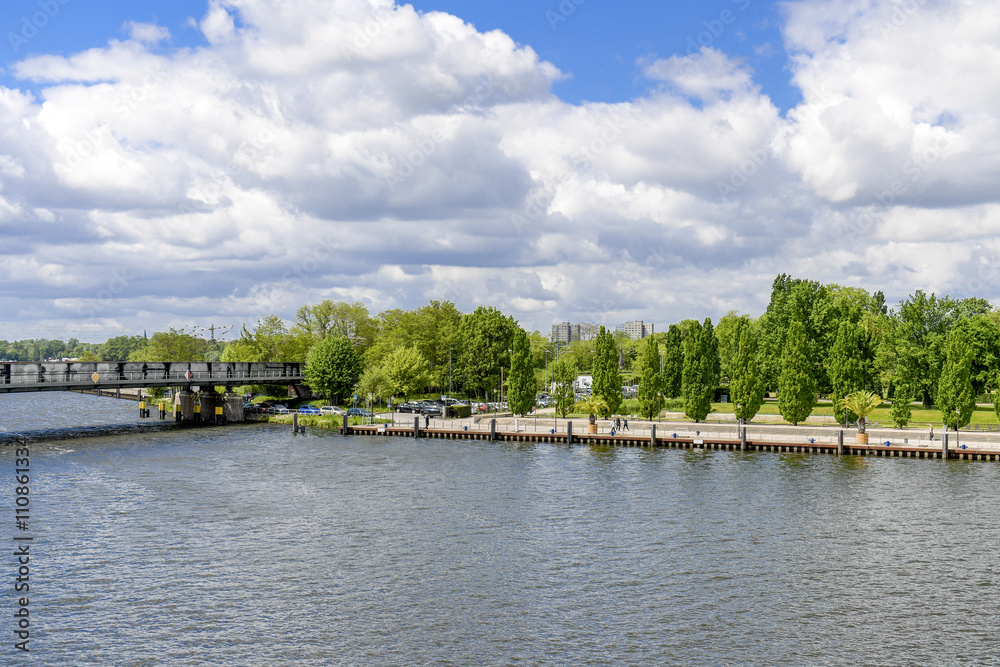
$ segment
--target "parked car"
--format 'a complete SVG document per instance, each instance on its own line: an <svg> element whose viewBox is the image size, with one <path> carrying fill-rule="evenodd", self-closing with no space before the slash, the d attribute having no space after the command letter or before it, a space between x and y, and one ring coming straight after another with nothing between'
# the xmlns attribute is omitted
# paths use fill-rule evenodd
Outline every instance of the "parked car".
<svg viewBox="0 0 1000 667"><path fill-rule="evenodd" d="M299 406L298 411L299 414L320 414L320 410L314 406L309 404Z"/></svg>
<svg viewBox="0 0 1000 667"><path fill-rule="evenodd" d="M318 410L322 414L334 414L332 415L342 416L346 414L346 411L338 406L323 406Z"/></svg>
<svg viewBox="0 0 1000 667"><path fill-rule="evenodd" d="M283 405L277 405L270 408L269 407L269 411L274 414L286 414L290 411Z"/></svg>
<svg viewBox="0 0 1000 667"><path fill-rule="evenodd" d="M442 406L432 402L426 402L421 405L420 413L426 415L433 417L440 417L443 413Z"/></svg>
<svg viewBox="0 0 1000 667"><path fill-rule="evenodd" d="M410 413L415 413L420 412L422 405L418 402L408 402L402 403L396 406L395 410L399 412Z"/></svg>
<svg viewBox="0 0 1000 667"><path fill-rule="evenodd" d="M352 407L347 410L346 413L348 416L371 417L375 416L371 412L367 410L362 408Z"/></svg>

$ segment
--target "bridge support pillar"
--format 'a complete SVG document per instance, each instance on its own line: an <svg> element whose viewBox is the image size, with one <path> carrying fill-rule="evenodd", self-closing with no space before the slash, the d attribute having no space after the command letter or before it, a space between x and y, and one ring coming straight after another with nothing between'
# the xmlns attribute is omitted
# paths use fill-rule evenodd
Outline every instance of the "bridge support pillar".
<svg viewBox="0 0 1000 667"><path fill-rule="evenodd" d="M195 394L187 389L183 389L175 394L175 406L179 407L181 419L186 422L194 421L195 417Z"/></svg>

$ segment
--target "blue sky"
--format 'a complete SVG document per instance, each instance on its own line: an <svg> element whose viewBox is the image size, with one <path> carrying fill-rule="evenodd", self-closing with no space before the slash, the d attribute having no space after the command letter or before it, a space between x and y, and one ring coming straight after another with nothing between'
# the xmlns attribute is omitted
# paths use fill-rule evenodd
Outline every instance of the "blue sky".
<svg viewBox="0 0 1000 667"><path fill-rule="evenodd" d="M713 47L742 60L754 73L755 82L783 112L799 101L798 91L790 84L780 30L781 14L778 3L758 0L644 1L629 0L617 3L585 0L579 5L573 0L480 0L473 2L450 0L420 0L411 4L420 12L445 11L472 23L479 31L502 30L519 43L533 48L541 58L555 64L568 78L555 83L552 91L567 102L623 102L645 94L654 86L640 76L639 61L688 54L703 46ZM171 30L170 47L203 46L207 41L188 18L200 19L206 13L207 3L200 0L108 0L70 0L64 5L56 0L40 5L38 0L11 0L0 9L0 21L6 37L3 50L6 68L26 56L42 54L64 55L106 45L110 39L125 39L127 22L155 23ZM24 18L36 17L43 6L59 8L32 39L12 47L9 33L21 34ZM5 73L2 83L31 87Z"/></svg>
<svg viewBox="0 0 1000 667"><path fill-rule="evenodd" d="M685 318L720 318L732 309L758 317L766 307L772 281L779 273L882 292L893 305L915 291L1000 300L1000 85L1000 5L994 0L832 0L660 2L418 0L412 7L387 0L194 0L179 1L13 0L0 9L0 339L58 335L86 340L212 323L237 327L271 313L290 320L301 305L329 299L363 302L373 313L449 299L464 311L491 304L543 333L564 320L612 325L640 319L662 328Z"/></svg>

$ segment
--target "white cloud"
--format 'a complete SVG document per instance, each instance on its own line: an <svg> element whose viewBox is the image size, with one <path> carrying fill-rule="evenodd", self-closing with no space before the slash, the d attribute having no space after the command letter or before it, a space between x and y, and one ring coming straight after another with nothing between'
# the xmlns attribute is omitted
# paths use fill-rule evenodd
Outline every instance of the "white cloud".
<svg viewBox="0 0 1000 667"><path fill-rule="evenodd" d="M1 301L9 317L47 323L61 316L82 329L124 325L151 330L208 312L248 321L271 311L289 317L299 305L327 298L366 300L373 311L445 297L467 311L482 303L499 306L543 333L553 320L593 320L608 324L634 318L665 324L686 317L719 316L732 308L759 313L774 274L786 272L904 295L915 288L966 290L995 259L1000 155L1000 9L983 2L796 1L786 5L785 40L804 102L784 117L756 85L750 69L717 49L641 62L642 74L665 85L655 93L620 104L567 104L550 93L559 71L500 31L482 33L455 16L365 0L212 0L197 25L208 42L198 49L170 49L168 30L151 24L129 24L129 39L64 57L43 55L21 61L12 70L40 93L0 89ZM988 281L981 296L1000 296Z"/></svg>

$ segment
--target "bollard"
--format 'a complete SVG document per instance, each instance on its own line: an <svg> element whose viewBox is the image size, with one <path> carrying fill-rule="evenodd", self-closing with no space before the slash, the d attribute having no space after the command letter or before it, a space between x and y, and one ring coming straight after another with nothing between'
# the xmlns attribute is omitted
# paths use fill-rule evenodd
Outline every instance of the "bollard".
<svg viewBox="0 0 1000 667"><path fill-rule="evenodd" d="M179 403L174 403L174 418L175 422L179 422L182 420L182 416L181 407Z"/></svg>
<svg viewBox="0 0 1000 667"><path fill-rule="evenodd" d="M839 429L838 435L837 454L842 456L844 453L844 431Z"/></svg>
<svg viewBox="0 0 1000 667"><path fill-rule="evenodd" d="M747 437L746 426L742 426L740 430L740 450L746 453L747 449Z"/></svg>
<svg viewBox="0 0 1000 667"><path fill-rule="evenodd" d="M567 421L567 444L572 444L573 442L572 425L572 421Z"/></svg>
<svg viewBox="0 0 1000 667"><path fill-rule="evenodd" d="M293 420L293 435L297 435L299 431L298 422L298 414L294 412L292 416Z"/></svg>
<svg viewBox="0 0 1000 667"><path fill-rule="evenodd" d="M159 406L159 419L161 420L165 420L166 416L166 410L165 405L161 403Z"/></svg>
<svg viewBox="0 0 1000 667"><path fill-rule="evenodd" d="M496 420L494 417L490 422L490 440L495 442L496 438Z"/></svg>
<svg viewBox="0 0 1000 667"><path fill-rule="evenodd" d="M349 432L349 417L345 414L343 417L342 433L346 436Z"/></svg>
<svg viewBox="0 0 1000 667"><path fill-rule="evenodd" d="M139 418L145 418L149 416L146 409L146 402L143 400L139 400Z"/></svg>
<svg viewBox="0 0 1000 667"><path fill-rule="evenodd" d="M216 424L223 424L224 417L223 414L223 408L220 404L214 408L215 418Z"/></svg>
<svg viewBox="0 0 1000 667"><path fill-rule="evenodd" d="M194 415L194 420L197 424L201 419L201 407L200 403L195 403L193 407Z"/></svg>
<svg viewBox="0 0 1000 667"><path fill-rule="evenodd" d="M942 458L946 460L949 458L948 435L947 431L942 434Z"/></svg>
<svg viewBox="0 0 1000 667"><path fill-rule="evenodd" d="M651 426L650 447L656 448L656 426L655 424Z"/></svg>
<svg viewBox="0 0 1000 667"><path fill-rule="evenodd" d="M414 428L413 432L414 434L414 438L420 438L420 417L415 415L414 420Z"/></svg>

